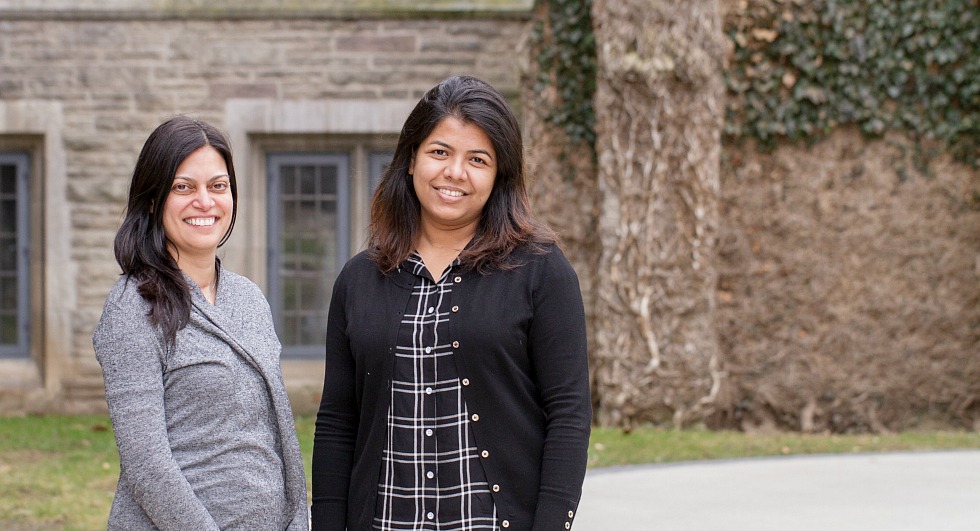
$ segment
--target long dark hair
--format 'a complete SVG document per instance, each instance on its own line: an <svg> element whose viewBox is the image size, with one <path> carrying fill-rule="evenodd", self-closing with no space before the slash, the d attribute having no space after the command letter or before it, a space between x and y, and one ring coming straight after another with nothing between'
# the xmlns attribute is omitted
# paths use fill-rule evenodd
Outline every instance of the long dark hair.
<svg viewBox="0 0 980 531"><path fill-rule="evenodd" d="M163 210L179 165L192 153L203 146L211 146L222 156L227 167L233 203L230 225L218 245L223 245L232 232L237 214L237 185L229 142L221 131L207 123L184 116L176 116L159 125L148 137L140 153L132 176L125 217L114 241L114 253L123 273L135 281L138 291L151 305L149 316L151 323L161 328L166 345L172 346L177 332L189 323L191 303L190 289L177 263L168 250L169 244L163 226Z"/></svg>
<svg viewBox="0 0 980 531"><path fill-rule="evenodd" d="M497 171L492 192L482 212L474 238L460 256L463 265L484 273L494 269L511 269L519 265L512 252L522 245L528 245L532 251L541 252L544 246L557 240L555 233L533 217L527 195L522 135L516 117L501 94L489 84L471 76L454 76L444 80L428 91L417 104L404 123L391 164L386 169L371 204L369 245L371 257L385 273L394 270L413 252L420 231L421 219L421 205L415 192L409 167L422 142L445 119L451 116L466 124L472 124L482 129L490 140L497 158Z"/></svg>

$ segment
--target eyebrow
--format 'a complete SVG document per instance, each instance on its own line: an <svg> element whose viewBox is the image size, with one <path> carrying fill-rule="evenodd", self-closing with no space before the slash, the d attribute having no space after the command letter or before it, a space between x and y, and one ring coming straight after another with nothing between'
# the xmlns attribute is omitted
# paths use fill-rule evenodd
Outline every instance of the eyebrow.
<svg viewBox="0 0 980 531"><path fill-rule="evenodd" d="M467 153L474 154L482 154L486 156L492 160L494 159L493 155L489 151L482 149L477 149L475 150L471 150ZM452 149L454 149L453 146L445 142L439 140L435 140L429 143Z"/></svg>
<svg viewBox="0 0 980 531"><path fill-rule="evenodd" d="M207 179L207 182L213 182L219 179L226 178L230 178L230 174L218 174ZM193 182L195 180L190 177L182 175L175 175L174 180L180 179Z"/></svg>

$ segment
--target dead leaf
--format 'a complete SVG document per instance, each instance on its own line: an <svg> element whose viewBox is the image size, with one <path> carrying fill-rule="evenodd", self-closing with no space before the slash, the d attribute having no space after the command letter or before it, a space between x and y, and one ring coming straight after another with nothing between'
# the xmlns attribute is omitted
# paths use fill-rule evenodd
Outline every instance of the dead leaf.
<svg viewBox="0 0 980 531"><path fill-rule="evenodd" d="M775 30L768 29L762 28L757 28L752 31L752 36L756 39L762 41L771 43L777 38L778 34Z"/></svg>
<svg viewBox="0 0 980 531"><path fill-rule="evenodd" d="M790 72L786 72L782 77L782 81L783 85L787 88L792 88L796 84L797 78L794 74Z"/></svg>

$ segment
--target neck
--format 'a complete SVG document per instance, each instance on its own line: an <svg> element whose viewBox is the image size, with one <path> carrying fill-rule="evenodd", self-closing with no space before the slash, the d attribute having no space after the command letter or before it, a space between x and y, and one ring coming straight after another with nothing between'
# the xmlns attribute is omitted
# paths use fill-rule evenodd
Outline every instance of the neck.
<svg viewBox="0 0 980 531"><path fill-rule="evenodd" d="M423 223L419 235L417 246L420 250L424 248L444 252L455 251L457 254L463 250L473 237L476 231L476 223L469 224L465 226L457 228L447 228L428 226Z"/></svg>
<svg viewBox="0 0 980 531"><path fill-rule="evenodd" d="M445 270L456 258L469 242L475 233L476 224L472 224L458 229L447 229L428 226L423 225L416 246L416 250L421 257L432 278L437 280Z"/></svg>
<svg viewBox="0 0 980 531"><path fill-rule="evenodd" d="M216 281L215 255L192 256L185 256L175 257L179 268L193 280L200 288L207 298L213 302L214 296L214 289Z"/></svg>

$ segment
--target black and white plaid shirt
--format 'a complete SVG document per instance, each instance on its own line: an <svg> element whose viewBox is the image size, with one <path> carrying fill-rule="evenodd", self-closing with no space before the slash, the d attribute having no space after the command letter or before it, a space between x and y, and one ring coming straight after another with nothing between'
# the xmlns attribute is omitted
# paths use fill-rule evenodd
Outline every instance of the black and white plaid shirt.
<svg viewBox="0 0 980 531"><path fill-rule="evenodd" d="M399 328L387 428L374 529L384 531L424 530L457 531L497 530L496 510L469 423L469 417L462 393L449 332L449 320L455 313L452 302L453 270L459 266L458 258L435 283L417 254L413 254L402 266L419 277Z"/></svg>

